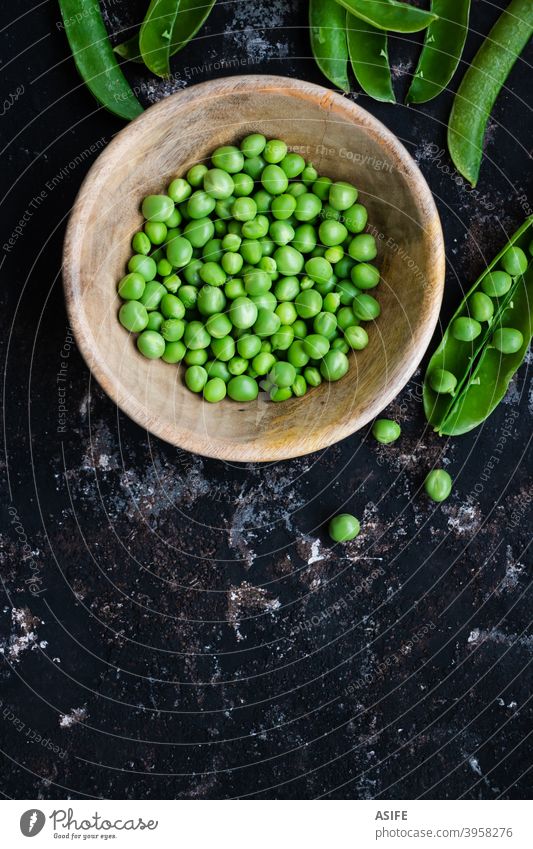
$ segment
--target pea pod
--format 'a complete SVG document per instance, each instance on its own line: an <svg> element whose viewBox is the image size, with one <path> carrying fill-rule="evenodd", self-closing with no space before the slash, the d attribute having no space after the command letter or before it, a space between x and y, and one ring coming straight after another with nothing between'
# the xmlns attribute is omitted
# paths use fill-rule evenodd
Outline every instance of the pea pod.
<svg viewBox="0 0 533 849"><path fill-rule="evenodd" d="M388 54L388 37L386 32L375 27L347 11L346 16L346 32L348 43L348 47L352 68L361 88L369 95L375 99L388 102L395 102L395 97L392 85Z"/></svg>
<svg viewBox="0 0 533 849"><path fill-rule="evenodd" d="M418 31L425 28L436 19L436 15L405 3L394 0L337 0L346 10L367 23L379 29L396 32L409 33Z"/></svg>
<svg viewBox="0 0 533 849"><path fill-rule="evenodd" d="M517 247L527 252L533 232L533 215L519 229L489 265L464 298L429 363L424 384L424 406L427 420L440 435L458 435L474 428L490 414L504 396L508 383L521 362L530 339L533 310L533 279L531 258L526 274L515 277L509 290L501 297L493 299L495 310L490 320L484 323L482 331L473 342L461 341L454 336L452 329L457 319L467 319L470 315L468 303L472 295L483 290L483 284L488 274L497 268L510 247ZM522 332L524 343L520 350L511 354L502 354L491 346L492 335L497 327L514 327ZM438 386L439 392L434 391L436 374L445 391ZM442 380L442 373L448 376L448 380Z"/></svg>
<svg viewBox="0 0 533 849"><path fill-rule="evenodd" d="M145 64L151 71L159 76L165 77L170 75L169 61L170 57L172 31L177 18L179 7L179 0L151 0L150 4L139 33L139 48Z"/></svg>
<svg viewBox="0 0 533 849"><path fill-rule="evenodd" d="M187 45L195 36L207 19L214 5L217 0L178 0L177 13L173 26L169 46L169 57L175 55ZM137 62L143 62L139 41L139 32L136 35L115 47L115 52L125 59Z"/></svg>
<svg viewBox="0 0 533 849"><path fill-rule="evenodd" d="M345 26L345 13L341 6L334 0L310 0L309 8L311 45L314 57L323 74L338 88L346 92L350 90L347 70L348 66L348 50Z"/></svg>
<svg viewBox="0 0 533 849"><path fill-rule="evenodd" d="M457 169L474 187L477 183L483 152L483 141L488 120L497 97L518 57L533 34L533 3L529 0L511 0L509 5L499 18L474 58L463 79L455 97L448 125L448 146L453 161Z"/></svg>
<svg viewBox="0 0 533 849"><path fill-rule="evenodd" d="M414 76L406 98L406 103L421 103L433 99L448 85L456 70L462 54L468 30L470 7L470 0L432 0L431 9L438 17L426 30L424 44Z"/></svg>
<svg viewBox="0 0 533 849"><path fill-rule="evenodd" d="M98 4L91 0L60 0L59 4L66 33L76 66L85 84L100 103L113 113L127 120L131 120L141 114L143 109L122 72L114 55Z"/></svg>

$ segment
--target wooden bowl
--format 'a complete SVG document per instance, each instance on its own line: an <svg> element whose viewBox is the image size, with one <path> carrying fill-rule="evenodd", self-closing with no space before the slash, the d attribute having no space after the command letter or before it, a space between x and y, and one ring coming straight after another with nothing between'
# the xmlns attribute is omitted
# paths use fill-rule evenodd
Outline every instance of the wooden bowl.
<svg viewBox="0 0 533 849"><path fill-rule="evenodd" d="M84 182L72 212L65 241L63 273L68 315L80 349L99 384L128 416L165 441L197 454L232 461L276 461L303 455L329 446L366 425L395 397L415 371L431 339L439 315L444 283L444 247L439 217L428 186L406 150L391 132L358 105L324 88L285 77L243 76L202 83L164 99L122 130L99 157ZM207 158L218 145L238 142L245 134L258 131L270 137L281 137L314 163L320 174L354 183L368 208L370 229L378 238L378 261L383 279L377 291L383 312L369 328L370 343L364 351L350 355L351 369L339 383L324 383L303 397L275 405L264 392L255 403L241 404L226 400L214 406L184 387L182 368L143 358L116 318L120 302L115 289L131 253L130 238L142 225L140 202L146 194L163 192L173 177L182 175L194 164Z"/></svg>

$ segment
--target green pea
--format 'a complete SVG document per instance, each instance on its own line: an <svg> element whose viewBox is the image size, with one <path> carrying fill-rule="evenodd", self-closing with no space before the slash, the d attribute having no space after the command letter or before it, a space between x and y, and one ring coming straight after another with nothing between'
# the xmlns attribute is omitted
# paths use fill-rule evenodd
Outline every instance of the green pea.
<svg viewBox="0 0 533 849"><path fill-rule="evenodd" d="M139 299L140 303L149 311L155 310L158 308L162 298L167 293L165 287L156 281L151 281L146 284L142 295Z"/></svg>
<svg viewBox="0 0 533 849"><path fill-rule="evenodd" d="M441 469L434 469L427 476L424 484L425 490L430 499L439 503L445 501L450 495L452 488L452 478L447 472Z"/></svg>
<svg viewBox="0 0 533 849"><path fill-rule="evenodd" d="M247 360L241 357L235 356L228 362L228 369L232 375L236 376L245 373L247 369L249 364Z"/></svg>
<svg viewBox="0 0 533 849"><path fill-rule="evenodd" d="M338 246L329 247L325 252L324 256L332 265L336 265L338 263L343 259L344 255L344 248L340 245L336 245Z"/></svg>
<svg viewBox="0 0 533 849"><path fill-rule="evenodd" d="M313 252L317 244L316 232L313 226L309 224L302 224L297 228L296 228L292 242L293 247L303 254L308 254Z"/></svg>
<svg viewBox="0 0 533 849"><path fill-rule="evenodd" d="M252 296L251 299L258 309L263 309L272 312L274 312L277 306L277 302L275 297L271 291L256 296Z"/></svg>
<svg viewBox="0 0 533 849"><path fill-rule="evenodd" d="M270 391L270 400L274 402L282 402L288 400L292 395L292 389L289 387L280 388L273 386Z"/></svg>
<svg viewBox="0 0 533 849"><path fill-rule="evenodd" d="M198 190L188 199L186 208L188 214L191 219L203 219L211 214L215 209L217 201L203 190Z"/></svg>
<svg viewBox="0 0 533 849"><path fill-rule="evenodd" d="M474 319L463 317L459 317L452 322L451 331L454 338L460 341L470 342L477 338L481 333L482 328L479 322Z"/></svg>
<svg viewBox="0 0 533 849"><path fill-rule="evenodd" d="M203 264L203 263L199 258L193 260L183 269L182 273L187 283L193 286L200 286L202 282L199 272Z"/></svg>
<svg viewBox="0 0 533 849"><path fill-rule="evenodd" d="M319 386L322 382L322 377L319 370L316 367L309 366L304 369L304 377L306 381L309 386L315 387Z"/></svg>
<svg viewBox="0 0 533 849"><path fill-rule="evenodd" d="M297 375L293 384L291 388L292 392L295 397L302 397L306 394L307 390L307 384L304 377L301 375Z"/></svg>
<svg viewBox="0 0 533 849"><path fill-rule="evenodd" d="M308 222L313 220L320 214L322 207L322 202L316 194L306 193L298 197L296 207L294 213L294 217L301 222Z"/></svg>
<svg viewBox="0 0 533 849"><path fill-rule="evenodd" d="M269 231L270 237L274 244L281 247L289 244L294 239L295 233L294 229L288 221L275 220L270 224Z"/></svg>
<svg viewBox="0 0 533 849"><path fill-rule="evenodd" d="M229 317L234 327L241 329L248 329L254 325L258 317L258 308L248 297L237 297L232 303L229 310Z"/></svg>
<svg viewBox="0 0 533 849"><path fill-rule="evenodd" d="M161 299L160 306L160 310L165 317L166 318L173 318L182 319L185 314L185 308L181 300L171 293L166 293Z"/></svg>
<svg viewBox="0 0 533 849"><path fill-rule="evenodd" d="M173 269L170 263L164 258L157 263L157 273L160 277L165 278L171 276L173 272Z"/></svg>
<svg viewBox="0 0 533 849"><path fill-rule="evenodd" d="M161 335L154 331L145 330L137 337L137 347L142 355L149 359L158 359L162 357L165 351L165 341Z"/></svg>
<svg viewBox="0 0 533 849"><path fill-rule="evenodd" d="M372 429L372 433L375 439L382 444L390 444L396 441L401 436L401 428L399 424L393 420L383 419L379 419L374 422Z"/></svg>
<svg viewBox="0 0 533 849"><path fill-rule="evenodd" d="M118 292L121 298L125 300L139 300L141 297L144 291L146 283L142 275L138 273L129 273L121 279L118 285Z"/></svg>
<svg viewBox="0 0 533 849"><path fill-rule="evenodd" d="M328 203L324 203L321 213L321 217L326 220L340 222L342 217L342 213L334 208Z"/></svg>
<svg viewBox="0 0 533 849"><path fill-rule="evenodd" d="M206 193L217 200L229 199L233 195L234 187L234 181L227 172L220 169L215 168L208 171L205 175L203 181L203 186Z"/></svg>
<svg viewBox="0 0 533 849"><path fill-rule="evenodd" d="M246 291L242 280L238 278L234 278L236 279L231 279L225 284L224 291L225 294L228 299L233 300L237 299L239 297L246 297Z"/></svg>
<svg viewBox="0 0 533 849"><path fill-rule="evenodd" d="M168 229L174 229L178 227L181 223L183 219L182 215L179 209L175 208L172 213L166 221L165 224Z"/></svg>
<svg viewBox="0 0 533 849"><path fill-rule="evenodd" d="M257 382L252 378L246 375L241 375L232 378L229 382L227 388L228 395L232 400L240 402L246 402L255 400L258 397L259 389Z"/></svg>
<svg viewBox="0 0 533 849"><path fill-rule="evenodd" d="M370 295L363 294L359 294L353 299L352 307L355 317L364 321L370 321L375 319L380 315L381 309L378 301Z"/></svg>
<svg viewBox="0 0 533 849"><path fill-rule="evenodd" d="M208 374L209 378L213 378L217 377L221 379L226 383L231 379L231 374L229 371L228 365L224 362L216 360L214 361L210 361L206 363L205 367Z"/></svg>
<svg viewBox="0 0 533 849"><path fill-rule="evenodd" d="M235 341L230 335L220 338L216 338L211 341L211 349L216 359L227 362L235 356Z"/></svg>
<svg viewBox="0 0 533 849"><path fill-rule="evenodd" d="M273 365L269 375L269 379L273 386L280 388L287 388L293 385L296 376L296 372L295 368L290 362L278 361Z"/></svg>
<svg viewBox="0 0 533 849"><path fill-rule="evenodd" d="M227 390L225 381L219 377L215 377L208 380L203 387L203 398L210 403L217 403L223 400L226 395Z"/></svg>
<svg viewBox="0 0 533 849"><path fill-rule="evenodd" d="M215 227L213 222L210 218L192 219L185 227L183 231L183 235L191 244L195 248L203 248L212 240L215 232Z"/></svg>
<svg viewBox="0 0 533 849"><path fill-rule="evenodd" d="M264 353L272 353L273 347L271 343L271 342L266 339L261 342L261 352Z"/></svg>
<svg viewBox="0 0 533 849"><path fill-rule="evenodd" d="M264 293L270 290L272 286L272 280L270 276L267 272L256 269L253 269L244 274L244 283L246 291L250 296L259 295Z"/></svg>
<svg viewBox="0 0 533 849"><path fill-rule="evenodd" d="M169 275L164 277L162 282L168 292L172 294L176 294L181 285L181 280L178 275L174 274Z"/></svg>
<svg viewBox="0 0 533 849"><path fill-rule="evenodd" d="M279 317L273 312L267 309L258 308L257 318L253 326L253 333L261 337L266 337L271 336L278 331L281 324Z"/></svg>
<svg viewBox="0 0 533 849"><path fill-rule="evenodd" d="M294 300L300 291L300 286L297 277L284 277L277 281L274 287L274 294L278 301L282 302L286 302Z"/></svg>
<svg viewBox="0 0 533 849"><path fill-rule="evenodd" d="M307 186L302 182L292 182L287 189L287 193L291 195L297 199L299 197L307 192ZM283 162L282 165L283 168Z"/></svg>
<svg viewBox="0 0 533 849"><path fill-rule="evenodd" d="M371 234L358 234L352 239L349 246L349 253L352 258L359 262L371 262L377 255L376 239Z"/></svg>
<svg viewBox="0 0 533 849"><path fill-rule="evenodd" d="M318 177L318 173L316 169L312 164L313 163L308 163L302 173L301 178L306 185L310 185L316 181Z"/></svg>
<svg viewBox="0 0 533 849"><path fill-rule="evenodd" d="M492 336L491 342L492 346L503 354L513 354L519 351L522 347L524 342L524 338L521 332L515 328L503 327L499 327Z"/></svg>
<svg viewBox="0 0 533 849"><path fill-rule="evenodd" d="M160 245L164 243L167 237L167 232L168 232L166 224L159 222L145 222L144 226L144 230L150 241L154 245Z"/></svg>
<svg viewBox="0 0 533 849"><path fill-rule="evenodd" d="M222 249L226 252L238 252L242 242L242 238L235 234L226 234L222 241Z"/></svg>
<svg viewBox="0 0 533 849"><path fill-rule="evenodd" d="M337 332L337 320L334 314L323 311L316 315L313 321L313 329L315 333L324 336L331 341L335 336Z"/></svg>
<svg viewBox="0 0 533 849"><path fill-rule="evenodd" d="M187 173L186 177L191 186L195 187L195 188L202 185L205 176L209 169L205 164L201 163L193 166Z"/></svg>
<svg viewBox="0 0 533 849"><path fill-rule="evenodd" d="M167 342L162 358L164 362L171 364L175 364L182 361L186 354L186 348L182 341L178 341L174 342Z"/></svg>
<svg viewBox="0 0 533 849"><path fill-rule="evenodd" d="M184 305L186 309L190 309L194 308L197 302L198 296L198 290L192 286L186 285L181 287L180 288L178 294L179 299L181 300Z"/></svg>
<svg viewBox="0 0 533 849"><path fill-rule="evenodd" d="M148 255L150 252L152 247L151 242L146 233L142 232L137 232L134 236L132 240L132 248L135 253L143 255Z"/></svg>
<svg viewBox="0 0 533 849"><path fill-rule="evenodd" d="M263 376L267 374L276 363L276 359L272 353L264 352L260 352L252 359L252 367L258 376Z"/></svg>
<svg viewBox="0 0 533 849"><path fill-rule="evenodd" d="M270 210L275 219L282 220L289 219L293 214L296 208L297 202L293 196L288 194L282 194L273 199Z"/></svg>
<svg viewBox="0 0 533 849"><path fill-rule="evenodd" d="M277 248L274 257L278 270L281 275L285 277L289 277L297 275L302 271L305 261L303 255L297 250L289 245Z"/></svg>
<svg viewBox="0 0 533 849"><path fill-rule="evenodd" d="M206 322L206 328L210 336L215 339L221 339L229 335L233 328L230 320L227 315L221 313L217 313L210 316L209 317Z"/></svg>
<svg viewBox="0 0 533 849"><path fill-rule="evenodd" d="M253 198L247 197L242 197L235 200L232 207L232 214L235 219L240 222L247 222L253 220L257 214L257 206Z"/></svg>
<svg viewBox="0 0 533 849"><path fill-rule="evenodd" d="M292 326L288 325L281 325L278 331L271 337L273 350L285 351L289 348L294 339L294 332Z"/></svg>
<svg viewBox="0 0 533 849"><path fill-rule="evenodd" d="M508 248L501 260L501 264L505 272L514 277L525 273L529 264L528 259L524 251L519 247L514 246Z"/></svg>
<svg viewBox="0 0 533 849"><path fill-rule="evenodd" d="M482 292L474 292L468 300L468 310L473 319L479 322L485 322L490 321L494 313L494 304L490 297Z"/></svg>
<svg viewBox="0 0 533 849"><path fill-rule="evenodd" d="M207 383L208 377L206 369L199 365L192 365L185 372L185 383L190 390L195 393L201 393Z"/></svg>
<svg viewBox="0 0 533 849"><path fill-rule="evenodd" d="M323 257L316 256L308 260L305 264L305 269L307 276L317 283L321 283L329 281L333 274L333 269L330 263Z"/></svg>
<svg viewBox="0 0 533 849"><path fill-rule="evenodd" d="M337 221L326 220L321 223L319 230L319 236L322 244L329 247L341 245L345 240L348 232L345 226L341 223Z"/></svg>
<svg viewBox="0 0 533 849"><path fill-rule="evenodd" d="M148 313L148 322L145 329L148 330L160 332L162 326L164 322L164 316L160 312L156 311L152 311Z"/></svg>
<svg viewBox="0 0 533 849"><path fill-rule="evenodd" d="M278 139L272 139L267 142L262 155L267 163L276 164L281 162L287 154L287 145L285 142Z"/></svg>
<svg viewBox="0 0 533 849"><path fill-rule="evenodd" d="M362 350L367 347L369 340L367 332L363 327L357 326L349 326L344 332L344 337L348 345L355 350Z"/></svg>
<svg viewBox="0 0 533 849"><path fill-rule="evenodd" d="M329 197L329 193L333 182L330 177L321 176L317 178L312 187L312 192L323 201L327 201Z"/></svg>
<svg viewBox="0 0 533 849"><path fill-rule="evenodd" d="M248 175L242 172L233 175L234 191L234 196L237 198L251 195L254 190L254 180Z"/></svg>
<svg viewBox="0 0 533 849"><path fill-rule="evenodd" d="M304 339L307 335L307 327L306 322L302 319L299 318L292 324L296 340L297 339Z"/></svg>
<svg viewBox="0 0 533 849"><path fill-rule="evenodd" d="M215 207L215 213L218 219L229 222L227 227L237 225L238 227L238 222L234 222L232 219L232 209L235 199L236 198L231 197L227 199L217 201Z"/></svg>
<svg viewBox="0 0 533 849"><path fill-rule="evenodd" d="M301 368L307 365L310 359L310 357L305 348L305 344L302 340L298 339L293 341L287 351L287 360L296 368Z"/></svg>
<svg viewBox="0 0 533 849"><path fill-rule="evenodd" d="M223 269L229 276L235 276L242 270L244 263L243 257L239 253L229 252L222 255L221 264Z"/></svg>
<svg viewBox="0 0 533 849"><path fill-rule="evenodd" d="M336 292L331 291L325 295L323 302L323 311L336 314L340 306L340 295Z"/></svg>
<svg viewBox="0 0 533 849"><path fill-rule="evenodd" d="M205 262L200 271L200 278L206 283L212 286L218 287L223 286L227 279L226 273L218 263L214 262Z"/></svg>
<svg viewBox="0 0 533 849"><path fill-rule="evenodd" d="M334 208L340 211L344 211L350 209L356 202L358 195L357 189L352 185L346 182L336 182L331 188L329 194L329 202Z"/></svg>
<svg viewBox="0 0 533 849"><path fill-rule="evenodd" d="M351 272L355 264L353 260L346 254L337 264L335 268L335 273L339 280L350 278Z"/></svg>
<svg viewBox="0 0 533 849"><path fill-rule="evenodd" d="M220 263L223 255L222 244L222 239L214 238L207 242L202 251L202 257L205 262L209 262Z"/></svg>
<svg viewBox="0 0 533 849"><path fill-rule="evenodd" d="M257 133L246 136L241 142L240 147L242 152L246 158L251 158L260 156L263 152L267 143L267 141L264 135Z"/></svg>
<svg viewBox="0 0 533 849"><path fill-rule="evenodd" d="M148 313L145 307L137 301L131 300L121 306L119 313L119 319L124 328L130 332L137 333L143 331L146 327L148 323Z"/></svg>
<svg viewBox="0 0 533 849"><path fill-rule="evenodd" d="M135 254L130 259L128 263L128 272L139 274L146 282L150 282L155 278L157 271L157 267L156 263L152 257L146 256L139 254Z"/></svg>
<svg viewBox="0 0 533 849"><path fill-rule="evenodd" d="M368 219L368 213L365 207L361 204L355 204L344 213L343 218L344 223L350 233L355 234L362 233L367 225Z"/></svg>
<svg viewBox="0 0 533 849"><path fill-rule="evenodd" d="M501 297L507 293L511 287L512 283L512 279L510 275L504 271L494 271L486 274L481 283L482 290L490 297Z"/></svg>
<svg viewBox="0 0 533 849"><path fill-rule="evenodd" d="M261 350L261 341L259 337L251 334L246 334L237 341L237 350L240 356L248 360L252 360Z"/></svg>
<svg viewBox="0 0 533 849"><path fill-rule="evenodd" d="M191 366L199 365L200 366L204 366L208 360L208 353L206 349L199 349L195 350L191 350L187 351L183 360L186 365Z"/></svg>
<svg viewBox="0 0 533 849"><path fill-rule="evenodd" d="M350 514L345 513L335 516L330 522L328 528L328 532L331 539L335 542L347 542L356 538L360 532L360 523L357 518Z"/></svg>
<svg viewBox="0 0 533 849"><path fill-rule="evenodd" d="M189 240L183 237L174 237L167 245L166 252L168 261L172 264L173 267L182 268L188 265L193 255L193 247Z"/></svg>
<svg viewBox="0 0 533 849"><path fill-rule="evenodd" d="M378 284L380 280L380 272L376 267L368 263L359 263L352 268L351 277L353 284L359 289L366 290L375 288Z"/></svg>
<svg viewBox="0 0 533 849"><path fill-rule="evenodd" d="M299 293L295 300L295 306L299 317L306 320L312 318L320 313L322 309L323 300L320 294L313 289L308 289Z"/></svg>
<svg viewBox="0 0 533 849"><path fill-rule="evenodd" d="M282 168L274 164L269 164L264 169L261 176L261 181L265 190L274 195L280 195L285 193L288 187L288 179Z"/></svg>
<svg viewBox="0 0 533 849"><path fill-rule="evenodd" d="M320 370L323 377L330 382L334 382L340 380L347 372L349 368L349 362L347 357L342 351L336 350L330 350L325 355L320 365Z"/></svg>
<svg viewBox="0 0 533 849"><path fill-rule="evenodd" d="M352 304L355 297L360 294L359 290L355 286L350 280L341 280L336 287L337 292L340 296L342 306L348 306Z"/></svg>
<svg viewBox="0 0 533 849"><path fill-rule="evenodd" d="M208 348L211 342L211 338L209 334L202 323L198 321L191 321L186 326L184 336L184 342L187 348L194 350Z"/></svg>
<svg viewBox="0 0 533 849"><path fill-rule="evenodd" d="M278 278L277 265L275 261L272 256L263 256L258 265L258 269L267 273L274 280Z"/></svg>
<svg viewBox="0 0 533 849"><path fill-rule="evenodd" d="M246 262L252 265L257 265L263 256L262 246L260 242L255 240L243 240L240 250L241 255Z"/></svg>
<svg viewBox="0 0 533 849"><path fill-rule="evenodd" d="M257 156L245 160L242 170L256 182L260 179L263 171L266 165L266 163L262 156Z"/></svg>
<svg viewBox="0 0 533 849"><path fill-rule="evenodd" d="M289 179L293 179L300 175L305 170L305 159L300 155L290 151L283 159L280 164Z"/></svg>
<svg viewBox="0 0 533 849"><path fill-rule="evenodd" d="M161 324L160 332L166 342L175 342L181 340L184 334L185 328L185 322L179 318L169 318Z"/></svg>
<svg viewBox="0 0 533 849"><path fill-rule="evenodd" d="M243 224L242 233L245 238L250 239L260 239L266 236L269 231L270 219L263 215L258 215L252 220L248 221Z"/></svg>
<svg viewBox="0 0 533 849"><path fill-rule="evenodd" d="M258 213L263 214L269 212L274 199L272 195L268 192L263 189L259 189L254 195L253 198L255 202L257 207Z"/></svg>
<svg viewBox="0 0 533 849"><path fill-rule="evenodd" d="M350 350L350 347L343 337L338 337L332 340L331 347L334 350L338 350L345 354L348 354Z"/></svg>
<svg viewBox="0 0 533 849"><path fill-rule="evenodd" d="M287 302L281 301L275 309L275 312L280 318L282 325L292 325L298 317L297 311L294 304L291 302Z"/></svg>
<svg viewBox="0 0 533 849"><path fill-rule="evenodd" d="M330 340L324 336L315 333L307 336L303 342L303 349L310 359L316 359L314 360L322 359L329 352L331 345Z"/></svg>
<svg viewBox="0 0 533 849"><path fill-rule="evenodd" d="M224 294L220 288L206 285L198 292L196 305L201 315L208 316L214 315L223 311L226 304L226 299Z"/></svg>
<svg viewBox="0 0 533 849"><path fill-rule="evenodd" d="M142 214L146 220L156 222L165 222L171 215L175 208L174 202L168 195L150 195L145 197L142 203Z"/></svg>
<svg viewBox="0 0 533 849"><path fill-rule="evenodd" d="M355 318L352 310L347 306L342 306L338 311L336 315L339 328L344 331L349 327L358 325L359 320Z"/></svg>
<svg viewBox="0 0 533 849"><path fill-rule="evenodd" d="M213 165L218 169L233 174L237 173L243 170L244 160L244 155L237 147L228 145L217 148L211 157Z"/></svg>
<svg viewBox="0 0 533 849"><path fill-rule="evenodd" d="M187 199L191 195L192 191L191 185L184 178L177 178L170 183L167 192L170 198L176 203L181 203Z"/></svg>
<svg viewBox="0 0 533 849"><path fill-rule="evenodd" d="M264 236L259 242L262 252L262 259L266 257L273 258L273 255L277 247L269 236Z"/></svg>
<svg viewBox="0 0 533 849"><path fill-rule="evenodd" d="M431 387L437 394L453 394L457 385L457 378L449 371L441 369L435 369L430 373L429 382Z"/></svg>

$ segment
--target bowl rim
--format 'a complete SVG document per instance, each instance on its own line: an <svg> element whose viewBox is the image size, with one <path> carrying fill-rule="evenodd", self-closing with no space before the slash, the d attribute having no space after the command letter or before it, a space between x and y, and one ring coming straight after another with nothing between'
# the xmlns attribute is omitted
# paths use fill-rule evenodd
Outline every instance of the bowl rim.
<svg viewBox="0 0 533 849"><path fill-rule="evenodd" d="M445 266L445 245L439 214L431 191L418 166L400 140L380 121L352 100L320 85L290 77L254 74L219 78L202 82L172 94L151 106L117 133L90 168L81 185L71 210L64 239L62 269L63 286L69 323L80 351L92 375L110 398L128 417L149 432L175 447L218 460L244 462L267 462L288 460L326 449L366 426L393 400L409 381L419 365L429 345L438 321L444 292ZM367 129L400 165L411 190L418 196L424 217L432 222L433 253L431 266L427 271L428 287L432 294L430 307L423 322L411 340L402 369L397 378L364 413L352 416L347 421L314 437L312 446L307 445L304 437L270 449L263 442L234 443L210 434L209 441L199 439L192 433L162 424L143 403L122 390L122 386L90 340L93 334L81 305L81 278L74 245L83 239L82 223L86 206L91 203L92 191L103 181L120 148L134 136L141 124L156 119L159 111L168 110L171 103L180 109L200 97L220 97L258 90L274 90L284 95L314 100L329 115L360 124Z"/></svg>

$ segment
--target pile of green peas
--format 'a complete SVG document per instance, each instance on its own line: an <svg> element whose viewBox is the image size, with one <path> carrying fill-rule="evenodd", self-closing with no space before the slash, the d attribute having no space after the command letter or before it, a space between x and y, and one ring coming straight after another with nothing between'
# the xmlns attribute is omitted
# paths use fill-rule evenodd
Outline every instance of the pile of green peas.
<svg viewBox="0 0 533 849"><path fill-rule="evenodd" d="M363 325L380 316L380 304L370 293L380 282L380 272L373 262L377 255L375 237L364 232L369 217L353 185L323 177L298 153L290 152L285 142L256 133L244 137L239 147L230 145L215 149L208 164L198 164L170 183L166 194L146 196L142 204L144 227L134 235L127 274L117 285L123 302L118 315L122 325L137 336L137 348L146 358L185 364L184 380L188 388L213 404L227 397L239 402L253 401L263 387L274 402L300 397L324 380L337 382L349 369L348 352L366 348L369 334Z"/></svg>

